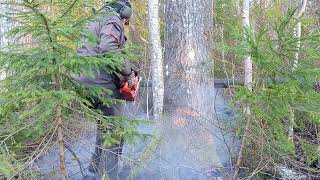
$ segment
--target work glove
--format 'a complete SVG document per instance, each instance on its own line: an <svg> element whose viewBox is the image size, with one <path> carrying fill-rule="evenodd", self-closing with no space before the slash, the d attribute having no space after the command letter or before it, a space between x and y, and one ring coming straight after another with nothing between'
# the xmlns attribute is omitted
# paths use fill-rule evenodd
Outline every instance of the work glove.
<svg viewBox="0 0 320 180"><path fill-rule="evenodd" d="M137 71L132 70L130 74L128 75L127 79L128 85L130 89L133 89L137 79L137 74L138 76Z"/></svg>

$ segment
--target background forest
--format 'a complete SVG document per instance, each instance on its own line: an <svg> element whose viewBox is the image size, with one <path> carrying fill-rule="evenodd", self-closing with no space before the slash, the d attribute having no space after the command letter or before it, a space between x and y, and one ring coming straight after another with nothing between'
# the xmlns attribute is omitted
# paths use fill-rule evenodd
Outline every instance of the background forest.
<svg viewBox="0 0 320 180"><path fill-rule="evenodd" d="M48 154L53 147L60 147L60 153L55 157L59 162L58 176L51 176L63 179L69 178L64 152L72 149L70 145L92 126L96 120L115 123L118 127L125 128L124 132L117 131L107 136L106 146L115 142L117 136L124 136L129 144L137 144L142 138L146 143L142 151L132 161L133 167L129 177L135 179L144 179L138 174L144 169L151 168L152 157L162 153L164 158L166 151L160 148L163 144L168 143L169 152L179 148L181 138L190 144L211 141L208 134L213 136L213 146L210 156L199 150L194 152L203 159L219 156L219 150L228 155L227 163L220 163L214 159L199 172L199 179L320 179L320 16L320 0L212 0L208 1L194 0L131 0L135 12L126 30L129 41L124 54L111 54L103 57L78 57L74 48L81 46L82 35L91 36L82 30L87 22L95 20L103 3L97 0L86 1L82 0L67 1L61 0L0 0L0 65L2 69L0 87L0 179L41 179L42 173L37 170L37 161ZM143 78L139 101L129 105L131 109L126 117L111 118L100 115L98 111L91 111L83 94L100 95L109 91L101 88L86 89L73 83L70 76L82 69L89 75L92 67L109 67L110 72L117 69L125 58L131 59ZM219 114L218 91L228 107L229 116L223 117ZM141 124L150 125L156 129L150 135L140 131ZM174 173L163 177L169 179L175 177L185 180L187 176L178 176ZM117 100L107 98L105 104L111 104ZM216 143L221 138L224 144ZM190 174L191 170L180 174ZM192 123L201 122L201 126ZM221 133L216 138L214 133ZM80 159L75 156L74 161Z"/></svg>

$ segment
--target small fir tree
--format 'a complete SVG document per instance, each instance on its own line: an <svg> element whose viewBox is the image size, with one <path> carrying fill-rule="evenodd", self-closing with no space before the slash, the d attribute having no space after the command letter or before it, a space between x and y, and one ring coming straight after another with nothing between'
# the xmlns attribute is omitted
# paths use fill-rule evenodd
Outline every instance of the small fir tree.
<svg viewBox="0 0 320 180"><path fill-rule="evenodd" d="M15 39L15 44L0 49L0 66L7 76L0 82L0 172L9 178L15 175L24 176L23 172L32 161L37 158L41 148L45 147L50 141L50 136L54 134L59 145L59 155L62 180L67 178L67 171L65 166L64 147L66 124L68 120L80 115L91 120L100 120L107 126L111 124L115 127L114 133L107 136L105 144L109 145L118 141L118 136L135 137L140 135L134 130L138 121L130 121L126 118L118 117L113 118L104 116L97 111L90 108L91 104L85 97L92 96L102 97L106 94L111 94L110 90L97 87L85 87L75 82L71 77L81 72L88 76L93 76L92 68L103 70L114 71L120 68L124 58L131 56L130 48L124 49L128 53L110 52L102 55L91 57L80 57L76 52L75 47L81 46L81 40L83 36L87 37L89 43L95 43L93 36L83 30L86 24L107 13L103 11L91 12L93 1L81 0L23 0L16 2L5 2L0 5L10 7L12 14L0 14L1 17L7 18L11 21L17 22L17 26L7 31L6 36ZM29 47L21 41L27 35L32 36L33 44ZM38 146L27 154L24 152L27 143L34 143ZM107 105L119 100L104 98L103 103Z"/></svg>

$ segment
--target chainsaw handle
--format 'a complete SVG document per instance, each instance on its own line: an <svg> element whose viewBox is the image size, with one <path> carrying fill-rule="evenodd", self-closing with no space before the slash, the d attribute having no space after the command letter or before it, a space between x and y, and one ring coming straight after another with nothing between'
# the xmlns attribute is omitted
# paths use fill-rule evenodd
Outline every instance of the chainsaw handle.
<svg viewBox="0 0 320 180"><path fill-rule="evenodd" d="M134 90L137 91L138 91L140 85L141 79L141 77L140 76L136 76L137 78L137 80L134 86Z"/></svg>
<svg viewBox="0 0 320 180"><path fill-rule="evenodd" d="M123 83L123 85L120 89L120 93L123 99L127 101L134 101L135 99L138 95L138 90L140 85L141 79L141 77L137 76L136 75L136 80L134 85L133 88L130 88L127 81Z"/></svg>

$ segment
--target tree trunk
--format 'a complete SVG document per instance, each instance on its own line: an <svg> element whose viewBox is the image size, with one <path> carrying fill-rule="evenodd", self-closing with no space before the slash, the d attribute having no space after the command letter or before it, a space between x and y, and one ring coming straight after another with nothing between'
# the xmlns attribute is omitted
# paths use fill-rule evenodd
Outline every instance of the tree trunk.
<svg viewBox="0 0 320 180"><path fill-rule="evenodd" d="M250 118L251 113L250 108L249 106L246 106L244 110L245 117L246 123L243 137L242 138L238 156L234 173L233 179L237 179L238 174L239 170L242 160L243 156L243 152L245 148L246 141L249 134L249 130L251 121L251 116ZM252 65L251 56L249 55L247 56L246 56L244 61L245 79L245 86L249 89L247 90L252 91L252 84L253 80L252 71ZM250 11L250 0L244 0L243 3L242 25L243 23L244 32L248 29L250 28L250 19L249 15Z"/></svg>
<svg viewBox="0 0 320 180"><path fill-rule="evenodd" d="M67 178L67 172L65 164L65 158L64 133L63 129L62 112L62 108L59 104L56 108L56 118L57 134L59 150L60 167L61 175L61 180L66 180ZM61 84L59 77L55 76L53 79L53 82L54 80L56 90L61 90ZM53 63L56 64L55 59L53 59Z"/></svg>
<svg viewBox="0 0 320 180"><path fill-rule="evenodd" d="M61 178L62 180L66 180L67 178L67 173L65 163L65 159L64 142L63 128L62 123L62 111L61 106L58 106L56 112L56 122L58 134L59 153L60 165L61 174Z"/></svg>
<svg viewBox="0 0 320 180"><path fill-rule="evenodd" d="M301 23L300 19L303 15L303 14L305 11L307 3L307 0L303 0L302 5L302 6L296 17L296 18L298 21L296 25L295 32L295 36L297 39L297 43L295 56L294 65L294 70L296 69L298 65L299 55L300 48L301 44L300 37L301 39Z"/></svg>
<svg viewBox="0 0 320 180"><path fill-rule="evenodd" d="M149 43L150 51L149 49L151 59L152 71L152 79L153 101L153 113L155 117L159 116L162 113L163 109L163 96L164 91L163 72L163 59L162 48L160 38L159 12L159 0L148 0L148 11L149 39Z"/></svg>
<svg viewBox="0 0 320 180"><path fill-rule="evenodd" d="M253 80L252 73L252 65L251 56L249 55L247 56L246 56L244 61L245 79L245 85L251 92L252 90L252 84ZM250 27L250 19L249 15L250 11L250 1L248 0L244 0L243 3L243 7L242 22L243 26L245 29L249 29Z"/></svg>
<svg viewBox="0 0 320 180"><path fill-rule="evenodd" d="M160 126L163 136L163 143L160 156L170 159L170 164L172 175L167 177L190 177L190 169L198 169L200 163L202 169L208 169L208 172L212 172L216 168L221 167L225 158L221 156L228 156L227 151L220 155L219 153L225 150L225 144L222 144L221 139L222 134L217 127L216 119L214 119L214 106L215 94L213 76L212 41L213 29L213 0L166 0L166 14L165 18L166 22L165 37L165 51L164 55L165 65L164 116L160 122ZM187 170L185 166L189 167Z"/></svg>
<svg viewBox="0 0 320 180"><path fill-rule="evenodd" d="M300 1L302 5L301 9L300 10L297 14L295 18L296 18L298 22L297 23L295 29L295 34L294 34L297 39L296 49L295 56L293 64L293 72L298 67L299 57L300 48L301 44L300 37L301 39L301 23L300 19L305 11L307 3L307 0L303 0L303 2ZM293 139L294 141L294 127L295 121L294 110L291 108L293 107L289 107L290 116L289 119L288 138L291 143L294 144Z"/></svg>
<svg viewBox="0 0 320 180"><path fill-rule="evenodd" d="M196 0L166 0L166 7L165 58L165 104L164 109L166 113L175 113L176 109L182 107L187 107L195 112L199 113L203 116L208 116L212 115L213 107L213 102L212 95L214 91L213 76L210 71L213 69L213 64L211 56L213 21L213 2L209 0L208 1Z"/></svg>

